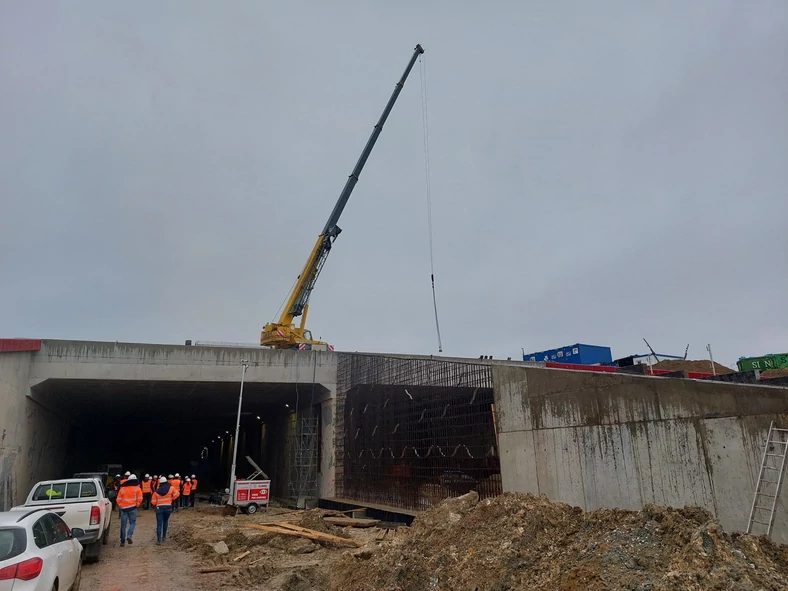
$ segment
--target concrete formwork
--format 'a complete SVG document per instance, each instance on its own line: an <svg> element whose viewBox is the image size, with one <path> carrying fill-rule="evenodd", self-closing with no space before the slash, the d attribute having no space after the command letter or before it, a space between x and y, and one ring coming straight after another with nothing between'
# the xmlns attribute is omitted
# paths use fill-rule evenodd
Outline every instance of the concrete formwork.
<svg viewBox="0 0 788 591"><path fill-rule="evenodd" d="M604 507L639 509L648 503L681 507L694 504L710 510L728 531L745 530L770 421L788 428L788 389L677 379L589 373L525 367L494 366L493 379L498 414L502 480L505 491L530 492L592 510ZM778 508L772 538L788 544L788 505L782 503Z"/></svg>

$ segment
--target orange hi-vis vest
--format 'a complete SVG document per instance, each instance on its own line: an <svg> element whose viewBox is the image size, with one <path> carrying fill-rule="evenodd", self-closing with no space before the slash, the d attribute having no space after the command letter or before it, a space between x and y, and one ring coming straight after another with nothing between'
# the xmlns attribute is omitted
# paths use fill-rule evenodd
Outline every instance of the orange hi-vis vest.
<svg viewBox="0 0 788 591"><path fill-rule="evenodd" d="M180 492L181 484L181 479L175 478L171 479L173 480L169 480L169 483Z"/></svg>
<svg viewBox="0 0 788 591"><path fill-rule="evenodd" d="M192 486L191 482L186 481L183 485L183 494L184 496L188 496L191 494Z"/></svg>
<svg viewBox="0 0 788 591"><path fill-rule="evenodd" d="M191 480L192 488L192 492L196 491L197 489L198 483L198 479L196 478L192 478Z"/></svg>
<svg viewBox="0 0 788 591"><path fill-rule="evenodd" d="M127 509L136 507L140 505L142 501L142 494L141 489L137 486L123 486L119 489L116 502L121 509Z"/></svg>
<svg viewBox="0 0 788 591"><path fill-rule="evenodd" d="M151 484L151 480L145 481L143 480L141 483L141 487L143 494L148 494L152 492Z"/></svg>
<svg viewBox="0 0 788 591"><path fill-rule="evenodd" d="M179 492L171 485L167 493L163 495L159 495L155 490L152 497L152 504L155 506L172 506L173 502L180 496Z"/></svg>

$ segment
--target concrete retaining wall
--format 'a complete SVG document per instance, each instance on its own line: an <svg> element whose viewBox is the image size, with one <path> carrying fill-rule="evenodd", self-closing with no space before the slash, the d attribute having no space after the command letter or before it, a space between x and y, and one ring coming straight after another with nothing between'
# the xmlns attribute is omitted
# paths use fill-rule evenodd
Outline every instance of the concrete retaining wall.
<svg viewBox="0 0 788 591"><path fill-rule="evenodd" d="M64 463L69 424L59 416L43 407L28 396L29 390L28 378L32 354L27 352L1 354L0 357L0 433L0 512L22 502L34 483L60 471Z"/></svg>
<svg viewBox="0 0 788 591"><path fill-rule="evenodd" d="M674 379L566 371L524 367L494 366L493 377L498 418L503 488L507 491L530 492L592 510L602 507L640 509L646 503L675 506L696 505L709 509L729 532L746 528L764 443L771 420L788 428L788 389ZM772 538L788 544L788 504L779 505Z"/></svg>

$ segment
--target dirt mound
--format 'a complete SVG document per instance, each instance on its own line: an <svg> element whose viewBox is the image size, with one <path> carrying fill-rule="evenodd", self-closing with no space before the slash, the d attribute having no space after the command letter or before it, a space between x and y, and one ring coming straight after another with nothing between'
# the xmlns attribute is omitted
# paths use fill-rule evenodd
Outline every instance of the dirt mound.
<svg viewBox="0 0 788 591"><path fill-rule="evenodd" d="M332 525L325 522L323 518L326 513L325 511L318 509L304 512L301 518L297 523L298 526L316 531L333 535L340 537L348 538L349 536L345 533L344 529Z"/></svg>
<svg viewBox="0 0 788 591"><path fill-rule="evenodd" d="M408 534L363 560L346 553L334 570L333 588L348 591L533 590L561 589L568 591L630 590L634 591L685 590L775 590L788 588L788 546L777 546L765 538L725 534L706 510L695 508L673 509L648 505L643 511L603 510L585 513L579 508L528 495L506 494L478 503L475 493L447 501L417 517Z"/></svg>
<svg viewBox="0 0 788 591"><path fill-rule="evenodd" d="M675 371L685 370L689 372L712 372L711 360L693 360L669 359L660 361L652 366L654 368ZM731 369L716 362L713 363L716 370L716 374L719 375L734 373L736 370Z"/></svg>

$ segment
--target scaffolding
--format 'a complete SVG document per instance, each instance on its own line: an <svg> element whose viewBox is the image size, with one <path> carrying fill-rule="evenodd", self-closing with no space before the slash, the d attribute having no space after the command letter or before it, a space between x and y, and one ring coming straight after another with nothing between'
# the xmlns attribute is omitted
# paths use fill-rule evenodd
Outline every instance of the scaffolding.
<svg viewBox="0 0 788 591"><path fill-rule="evenodd" d="M341 356L338 362L337 420L335 426L337 495L354 500L410 509L424 510L445 498L476 490L482 498L501 494L501 484L491 371L490 364L353 354Z"/></svg>
<svg viewBox="0 0 788 591"><path fill-rule="evenodd" d="M318 447L318 420L310 413L310 417L301 417L296 429L295 439L293 449L293 461L291 467L291 476L289 480L289 495L298 508L305 508L309 502L317 498Z"/></svg>

